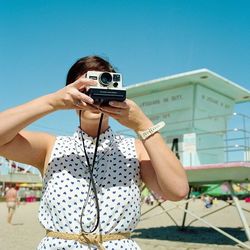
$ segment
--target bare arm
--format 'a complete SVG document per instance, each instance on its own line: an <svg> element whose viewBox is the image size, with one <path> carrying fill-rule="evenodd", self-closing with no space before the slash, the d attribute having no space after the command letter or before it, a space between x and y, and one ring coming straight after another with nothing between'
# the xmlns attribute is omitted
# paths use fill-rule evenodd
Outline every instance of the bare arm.
<svg viewBox="0 0 250 250"><path fill-rule="evenodd" d="M164 198L169 200L176 201L184 198L187 194L189 189L186 174L180 162L168 147L159 133L156 133L148 138L142 142L141 141L137 143L137 151L139 155L139 159L141 164L141 173L142 179L148 187L160 195Z"/></svg>
<svg viewBox="0 0 250 250"><path fill-rule="evenodd" d="M52 95L48 95L39 98L27 103L0 113L0 120L2 121L0 124L0 146L10 142L21 130L33 122L46 115L54 111L53 103L51 103Z"/></svg>
<svg viewBox="0 0 250 250"><path fill-rule="evenodd" d="M80 92L84 88L89 85L93 85L93 82L80 77L78 80L64 88L54 93L40 97L22 105L10 109L0 113L0 155L13 160L38 167L42 171L48 154L55 140L54 136L44 133L30 132L22 130L27 126L42 117L48 114L61 109L88 109L92 108L87 104L94 102L91 98Z"/></svg>
<svg viewBox="0 0 250 250"><path fill-rule="evenodd" d="M156 133L145 140L136 142L136 148L140 163L142 180L145 182L148 187L166 199L175 201L184 198L187 194L189 189L186 174L183 167L179 161L169 148L159 133ZM131 100L127 100L122 103L117 102L109 103L113 106L103 108L103 112L105 112L117 120L123 125L134 130L135 132L139 131L143 131L149 128L153 125L149 119L135 103Z"/></svg>

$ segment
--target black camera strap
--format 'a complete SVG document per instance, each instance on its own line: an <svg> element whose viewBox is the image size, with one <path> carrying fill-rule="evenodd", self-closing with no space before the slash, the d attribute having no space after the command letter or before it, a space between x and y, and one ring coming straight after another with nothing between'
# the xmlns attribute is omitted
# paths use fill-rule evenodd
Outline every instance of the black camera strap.
<svg viewBox="0 0 250 250"><path fill-rule="evenodd" d="M97 228L99 224L100 220L100 211L98 197L96 186L94 179L93 173L94 169L95 162L97 154L97 152L99 141L100 134L103 117L103 113L102 113L100 118L97 135L96 139L96 143L94 153L92 164L91 166L90 162L86 149L84 141L84 138L82 133L80 133L81 135L84 152L86 158L87 164L83 164L85 163L81 161L82 165L87 165L87 168L90 175L90 179L87 196L85 203L82 208L81 214L80 221L81 232L86 233L93 233ZM87 232L83 229L82 220L84 213L86 207L90 196L91 188L92 187L94 195L95 202L97 215L95 225L91 231ZM79 112L79 119L80 129L81 127L81 109Z"/></svg>

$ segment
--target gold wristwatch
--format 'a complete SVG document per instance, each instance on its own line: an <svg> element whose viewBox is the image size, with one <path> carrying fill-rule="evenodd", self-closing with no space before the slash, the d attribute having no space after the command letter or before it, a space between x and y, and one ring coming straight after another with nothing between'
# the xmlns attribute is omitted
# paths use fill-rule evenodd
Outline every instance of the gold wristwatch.
<svg viewBox="0 0 250 250"><path fill-rule="evenodd" d="M165 126L165 122L163 121L160 122L144 131L138 131L137 134L139 138L139 139L144 140L146 139L157 132L162 128Z"/></svg>

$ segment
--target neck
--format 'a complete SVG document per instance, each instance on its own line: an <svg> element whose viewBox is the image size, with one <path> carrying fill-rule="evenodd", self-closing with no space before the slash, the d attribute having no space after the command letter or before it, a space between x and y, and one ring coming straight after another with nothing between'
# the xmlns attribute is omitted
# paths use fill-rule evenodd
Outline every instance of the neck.
<svg viewBox="0 0 250 250"><path fill-rule="evenodd" d="M94 138L97 137L99 123L100 121L100 119L96 119L90 120L81 119L81 127L80 127L85 133ZM101 134L105 132L109 127L108 118L104 116L102 122L100 133Z"/></svg>

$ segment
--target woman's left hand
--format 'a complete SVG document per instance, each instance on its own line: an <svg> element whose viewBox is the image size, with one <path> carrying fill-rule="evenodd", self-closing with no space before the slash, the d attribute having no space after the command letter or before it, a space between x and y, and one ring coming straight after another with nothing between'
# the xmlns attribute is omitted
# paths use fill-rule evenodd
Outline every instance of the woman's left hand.
<svg viewBox="0 0 250 250"><path fill-rule="evenodd" d="M104 106L99 108L102 112L112 117L118 121L118 122L127 127L134 130L136 132L145 130L152 126L153 124L150 119L146 116L137 104L131 100L127 99L124 102L112 101L109 102L109 106Z"/></svg>

